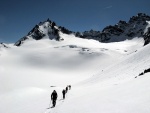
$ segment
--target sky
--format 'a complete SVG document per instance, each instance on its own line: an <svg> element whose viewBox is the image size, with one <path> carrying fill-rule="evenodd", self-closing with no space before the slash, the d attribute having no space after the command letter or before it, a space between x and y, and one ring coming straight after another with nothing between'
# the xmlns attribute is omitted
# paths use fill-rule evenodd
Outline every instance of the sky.
<svg viewBox="0 0 150 113"><path fill-rule="evenodd" d="M9 43L14 43L18 40L24 36L37 24L42 21L44 21L48 19L48 18L53 21L59 26L63 26L70 30L75 31L81 31L79 32L90 30L92 29L101 31L103 28L109 25L115 25L119 20L123 20L128 21L131 17L136 15L139 13L145 13L150 16L150 0L73 0L39 0L41 1L35 0L0 0L0 42Z"/></svg>

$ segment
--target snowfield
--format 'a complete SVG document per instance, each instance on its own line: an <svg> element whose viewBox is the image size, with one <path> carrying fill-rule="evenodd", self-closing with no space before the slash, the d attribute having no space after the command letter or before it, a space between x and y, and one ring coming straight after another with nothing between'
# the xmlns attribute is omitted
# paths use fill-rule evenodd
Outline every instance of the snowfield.
<svg viewBox="0 0 150 113"><path fill-rule="evenodd" d="M9 45L10 48L5 48L0 46L0 94L0 113L150 113L150 73L147 73L142 76L137 76L146 69L150 68L150 45L143 46L144 43L143 38L135 38L132 40L128 40L121 42L107 43L103 43L93 40L83 39L75 37L72 35L68 35L60 33L61 37L65 40L59 42L54 40L44 39L38 41L31 39L27 40L21 47L17 47L12 44ZM47 109L51 105L50 98L51 94L54 89L58 92L57 104L55 108ZM62 100L62 91L66 86L72 84L72 89L68 92L65 100Z"/></svg>

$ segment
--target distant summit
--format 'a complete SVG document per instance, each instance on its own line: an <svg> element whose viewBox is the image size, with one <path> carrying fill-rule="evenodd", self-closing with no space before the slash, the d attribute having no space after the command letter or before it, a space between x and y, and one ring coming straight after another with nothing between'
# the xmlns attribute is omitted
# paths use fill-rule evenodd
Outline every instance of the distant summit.
<svg viewBox="0 0 150 113"><path fill-rule="evenodd" d="M110 25L106 27L101 31L95 31L93 30L81 32L74 32L67 29L65 27L57 26L55 22L53 22L49 19L46 20L48 21L41 22L34 27L27 35L19 40L14 44L17 46L19 46L24 43L25 40L32 39L38 40L46 38L50 38L49 39L58 41L63 40L60 36L59 33L61 32L65 34L73 34L77 37L88 39L92 39L96 40L100 42L106 42L104 43L112 42L116 42L123 41L127 39L132 39L135 37L143 37L145 41L145 45L149 43L150 43L150 27L146 27L149 25L148 21L150 21L150 16L147 15L143 13L138 13L137 15L130 18L128 22L120 20L118 23L112 26L113 25Z"/></svg>
<svg viewBox="0 0 150 113"><path fill-rule="evenodd" d="M35 25L35 27L24 37L19 40L14 44L17 46L19 46L24 43L25 40L32 39L39 40L44 38L48 38L52 40L54 39L55 40L64 40L60 38L59 33L60 29L57 27L56 23L51 21L52 20L47 19L47 21L41 22L39 24Z"/></svg>
<svg viewBox="0 0 150 113"><path fill-rule="evenodd" d="M147 15L142 13L138 13L138 15L136 16L131 17L128 22L120 20L117 24L113 26L111 25L106 27L101 31L95 31L93 30L87 31L80 33L76 33L76 36L89 39L93 39L97 40L101 42L115 42L122 41L128 39L133 39L135 37L144 37L145 41L145 45L150 42L150 36L149 38L150 30L146 30L148 31L145 33L144 32L148 24L147 20L148 21L150 21L150 16Z"/></svg>

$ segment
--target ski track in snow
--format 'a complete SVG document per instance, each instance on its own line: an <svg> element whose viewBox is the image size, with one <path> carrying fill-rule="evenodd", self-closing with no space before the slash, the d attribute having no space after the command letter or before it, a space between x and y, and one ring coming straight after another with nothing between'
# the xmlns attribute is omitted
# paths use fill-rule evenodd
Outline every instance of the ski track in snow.
<svg viewBox="0 0 150 113"><path fill-rule="evenodd" d="M102 113L149 113L150 111L149 104L150 106L150 90L149 86L150 74L148 73L142 76L135 78L140 73L144 70L150 67L150 60L149 56L150 52L150 45L143 47L143 43L144 43L142 38L136 38L132 40L127 40L122 42L106 43L100 43L94 40L81 39L73 36L74 35L67 35L60 33L60 34L64 41L58 42L53 40L45 39L38 41L30 39L20 47L15 47L10 44L10 48L1 48L0 53L0 105L1 106L0 113ZM58 98L57 102L56 107L51 109L46 109L49 107L51 92L55 89L58 94ZM62 101L62 95L61 91L69 84L71 84L72 88L67 94L66 99ZM54 86L56 87L49 87Z"/></svg>

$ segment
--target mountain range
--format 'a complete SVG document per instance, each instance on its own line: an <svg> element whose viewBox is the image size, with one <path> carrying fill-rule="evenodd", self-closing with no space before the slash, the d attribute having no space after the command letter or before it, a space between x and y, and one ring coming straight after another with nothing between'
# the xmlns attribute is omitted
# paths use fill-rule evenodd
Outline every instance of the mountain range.
<svg viewBox="0 0 150 113"><path fill-rule="evenodd" d="M143 37L145 41L144 45L148 44L150 41L150 30L149 28L146 32L145 30L148 25L148 22L146 21L150 21L150 16L147 15L143 13L138 13L137 15L130 18L128 22L120 20L117 24L113 25L110 25L106 27L101 31L95 31L93 30L81 32L74 32L67 29L65 27L57 26L55 22L53 22L49 19L36 25L35 26L28 34L19 40L15 43L16 46L20 46L24 41L33 38L31 39L39 40L43 38L45 38L54 39L58 41L63 40L59 35L60 31L61 32L65 34L72 34L78 37L86 39L92 39L96 40L100 42L106 42L104 43L112 42L116 42L123 41L127 39L132 39L135 37Z"/></svg>

